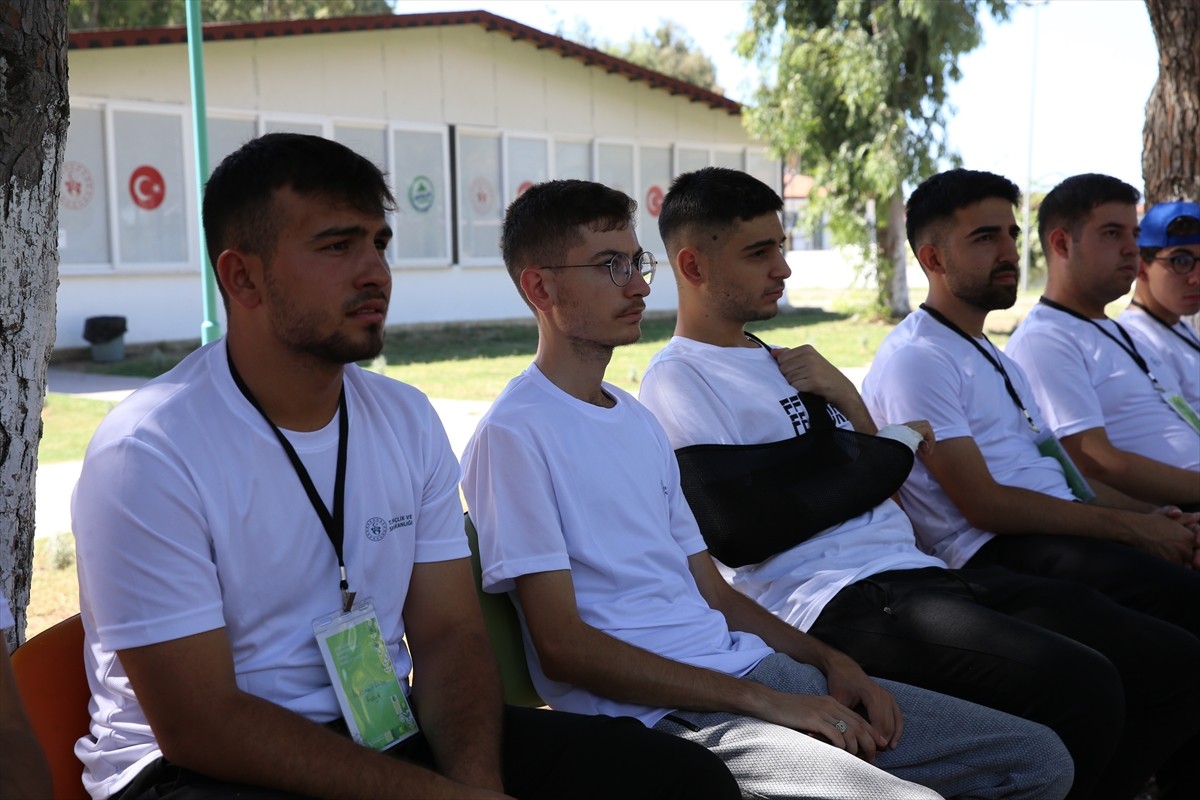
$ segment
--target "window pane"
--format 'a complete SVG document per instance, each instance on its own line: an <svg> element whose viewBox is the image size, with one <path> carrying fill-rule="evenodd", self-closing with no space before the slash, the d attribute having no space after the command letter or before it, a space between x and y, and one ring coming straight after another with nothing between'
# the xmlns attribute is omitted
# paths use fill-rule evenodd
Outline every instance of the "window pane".
<svg viewBox="0 0 1200 800"><path fill-rule="evenodd" d="M709 156L707 150L702 150L690 148L678 148L678 174L690 172L709 166Z"/></svg>
<svg viewBox="0 0 1200 800"><path fill-rule="evenodd" d="M643 249L662 256L665 251L658 229L658 219L662 202L670 182L670 150L666 147L642 147L641 152L640 174L642 191L639 199L638 225L637 236Z"/></svg>
<svg viewBox="0 0 1200 800"><path fill-rule="evenodd" d="M625 144L601 144L598 149L598 179L600 183L633 196L634 191L633 168L633 146Z"/></svg>
<svg viewBox="0 0 1200 800"><path fill-rule="evenodd" d="M208 160L209 173L218 166L223 159L255 136L256 130L255 122L251 120L214 118L210 117L207 122Z"/></svg>
<svg viewBox="0 0 1200 800"><path fill-rule="evenodd" d="M346 126L334 126L334 140L345 145L368 159L383 171L387 169L386 148L386 132L380 128L375 129Z"/></svg>
<svg viewBox="0 0 1200 800"><path fill-rule="evenodd" d="M120 261L132 263L174 263L187 262L186 197L183 163L182 116L118 111L113 114L116 161L118 232Z"/></svg>
<svg viewBox="0 0 1200 800"><path fill-rule="evenodd" d="M589 142L560 141L555 143L555 178L562 179L591 180L591 147Z"/></svg>
<svg viewBox="0 0 1200 800"><path fill-rule="evenodd" d="M766 151L756 151L752 150L747 152L747 172L765 183L777 192L781 191L781 179L779 162L768 157Z"/></svg>
<svg viewBox="0 0 1200 800"><path fill-rule="evenodd" d="M506 199L510 202L531 186L549 179L548 158L548 145L545 140L510 137L507 142L508 154L508 181Z"/></svg>
<svg viewBox="0 0 1200 800"><path fill-rule="evenodd" d="M458 207L460 252L463 259L496 259L500 258L499 235L503 208L498 190L500 185L500 137L459 133Z"/></svg>
<svg viewBox="0 0 1200 800"><path fill-rule="evenodd" d="M449 264L447 233L449 222L448 188L445 182L447 160L443 134L431 131L396 131L394 135L394 164L393 175L397 204L395 235L393 241L394 263L417 260L439 260Z"/></svg>
<svg viewBox="0 0 1200 800"><path fill-rule="evenodd" d="M272 120L265 121L264 129L265 133L284 132L298 133L319 136L323 136L323 127L319 124L303 123L286 121Z"/></svg>
<svg viewBox="0 0 1200 800"><path fill-rule="evenodd" d="M98 109L72 108L70 122L60 180L59 235L60 260L63 264L84 263L110 263L107 179L104 151L102 112Z"/></svg>
<svg viewBox="0 0 1200 800"><path fill-rule="evenodd" d="M740 151L732 151L718 150L713 152L713 165L738 170L743 170L742 155Z"/></svg>

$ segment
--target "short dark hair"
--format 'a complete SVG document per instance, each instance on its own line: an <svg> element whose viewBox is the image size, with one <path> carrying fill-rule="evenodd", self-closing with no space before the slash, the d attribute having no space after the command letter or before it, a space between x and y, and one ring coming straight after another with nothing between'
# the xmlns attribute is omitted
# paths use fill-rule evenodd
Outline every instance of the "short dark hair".
<svg viewBox="0 0 1200 800"><path fill-rule="evenodd" d="M928 232L930 227L950 221L958 210L992 198L1004 199L1014 206L1020 201L1020 189L1010 180L994 173L957 168L936 174L923 182L912 192L906 205L906 237L915 255L918 249L918 239Z"/></svg>
<svg viewBox="0 0 1200 800"><path fill-rule="evenodd" d="M507 207L501 233L501 254L511 278L520 291L520 276L523 270L532 266L562 264L567 251L583 241L582 227L601 232L634 227L637 203L623 192L594 182L579 180L556 180L537 184L529 188Z"/></svg>
<svg viewBox="0 0 1200 800"><path fill-rule="evenodd" d="M1050 248L1047 239L1050 231L1060 228L1068 230L1074 240L1078 240L1082 228L1093 210L1102 205L1113 202L1136 206L1141 198L1140 191L1113 176L1090 173L1069 177L1052 189L1044 198L1038 211L1038 234L1045 252L1049 254Z"/></svg>
<svg viewBox="0 0 1200 800"><path fill-rule="evenodd" d="M364 213L382 215L395 208L394 198L380 169L368 159L339 143L317 136L293 133L270 133L247 142L223 160L212 173L207 183L203 201L203 222L207 250L214 269L218 258L225 249L236 248L270 261L281 221L273 207L273 196L277 190L288 187L300 194L317 196L344 202ZM222 296L228 302L224 287L220 287Z"/></svg>
<svg viewBox="0 0 1200 800"><path fill-rule="evenodd" d="M758 179L742 171L719 167L707 167L695 171L682 174L675 178L662 204L658 224L661 237L671 254L675 249L674 241L692 229L728 228L740 221L747 221L768 213L781 211L784 202L775 191Z"/></svg>

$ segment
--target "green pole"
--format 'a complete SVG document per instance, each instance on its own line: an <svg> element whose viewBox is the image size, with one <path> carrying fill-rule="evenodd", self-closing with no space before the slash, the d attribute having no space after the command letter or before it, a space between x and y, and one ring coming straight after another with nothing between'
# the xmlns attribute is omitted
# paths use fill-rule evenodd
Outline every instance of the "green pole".
<svg viewBox="0 0 1200 800"><path fill-rule="evenodd" d="M195 155L197 208L196 224L199 230L199 240L201 245L203 320L200 333L201 343L206 345L222 336L217 315L215 276L208 256L200 211L203 205L204 187L209 174L208 157L206 107L203 61L203 34L199 0L186 0L187 18L187 30Z"/></svg>

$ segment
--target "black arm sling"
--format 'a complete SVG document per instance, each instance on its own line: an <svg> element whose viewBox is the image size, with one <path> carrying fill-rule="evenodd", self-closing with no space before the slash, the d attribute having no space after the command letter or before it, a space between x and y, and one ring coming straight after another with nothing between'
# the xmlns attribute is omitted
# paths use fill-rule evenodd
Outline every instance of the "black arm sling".
<svg viewBox="0 0 1200 800"><path fill-rule="evenodd" d="M711 554L729 567L738 567L758 563L798 545L827 529L865 513L886 500L898 490L912 469L915 454L901 442L835 427L827 401L814 393L798 393L810 417L811 427L802 435L776 442L746 445L697 444L676 450L683 490Z"/></svg>

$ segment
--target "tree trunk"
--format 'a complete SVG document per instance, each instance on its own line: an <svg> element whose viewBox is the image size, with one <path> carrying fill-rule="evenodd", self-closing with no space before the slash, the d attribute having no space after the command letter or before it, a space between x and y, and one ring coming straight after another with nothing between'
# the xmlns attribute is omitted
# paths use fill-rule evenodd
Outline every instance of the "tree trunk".
<svg viewBox="0 0 1200 800"><path fill-rule="evenodd" d="M888 200L886 225L880 227L878 234L879 262L883 268L879 277L887 312L892 319L902 319L911 312L907 280L907 245L905 233L905 212L902 194L898 192Z"/></svg>
<svg viewBox="0 0 1200 800"><path fill-rule="evenodd" d="M34 528L34 487L47 369L55 332L56 293L58 278L58 202L60 171L69 115L67 83L67 0L0 0L0 303L4 309L0 319L0 590L10 603L18 625L6 634L11 647L23 638L31 575Z"/></svg>
<svg viewBox="0 0 1200 800"><path fill-rule="evenodd" d="M1178 199L1200 200L1200 48L1195 41L1200 27L1200 7L1195 0L1145 0L1159 50L1159 75L1147 103L1144 128L1142 165L1147 205Z"/></svg>

